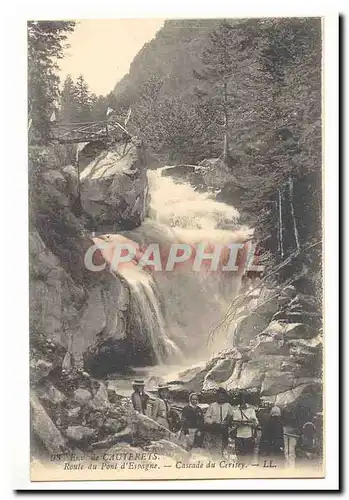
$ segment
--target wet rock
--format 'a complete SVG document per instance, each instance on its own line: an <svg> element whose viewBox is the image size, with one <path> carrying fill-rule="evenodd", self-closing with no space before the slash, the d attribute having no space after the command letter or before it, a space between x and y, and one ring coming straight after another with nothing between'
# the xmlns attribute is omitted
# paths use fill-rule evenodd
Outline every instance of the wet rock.
<svg viewBox="0 0 349 500"><path fill-rule="evenodd" d="M302 367L298 375L301 376L321 376L322 370L322 361L323 359L322 344L319 344L316 346L307 345L305 340L294 340L290 346L290 356L291 360L297 363Z"/></svg>
<svg viewBox="0 0 349 500"><path fill-rule="evenodd" d="M44 226L40 233L47 236L44 243L38 231L31 231L29 236L30 268L30 287L29 291L30 307L30 326L33 331L45 332L45 337L50 337L61 346L59 351L64 350L64 355L68 344L67 331L71 331L70 336L74 330L74 323L79 316L79 308L85 299L84 289L73 281L64 266L66 262L73 258L73 251L70 251L68 241L65 248L56 246L62 243L56 232L56 225L54 225L54 217L45 213L42 217ZM51 244L55 251L61 251L64 265L47 245ZM61 353L54 349L51 352L53 359ZM54 226L50 232L46 225L47 221ZM59 218L58 226L64 228L64 222ZM77 262L74 260L74 270L78 269ZM35 339L31 338L31 345L35 345ZM78 253L84 254L80 247ZM50 207L54 201L50 200ZM63 238L66 242L66 234ZM65 328L62 327L64 321ZM71 225L68 230L71 231Z"/></svg>
<svg viewBox="0 0 349 500"><path fill-rule="evenodd" d="M88 441L96 437L98 432L98 431L89 427L79 425L75 426L68 426L65 431L66 436L73 441L79 442L82 441Z"/></svg>
<svg viewBox="0 0 349 500"><path fill-rule="evenodd" d="M260 399L262 404L268 406L270 412L271 407L274 406L275 406L276 397L277 397L276 395L272 395L270 396L261 396Z"/></svg>
<svg viewBox="0 0 349 500"><path fill-rule="evenodd" d="M114 276L108 274L94 273L99 275L100 281L89 289L88 299L84 308L81 312L79 333L74 340L73 345L74 356L79 355L84 356L85 352L90 348L92 355L94 346L97 347L99 342L110 337L116 341L125 338L126 334L125 329L125 325L124 312L128 305L128 292L124 284ZM85 363L85 368L91 373L91 367ZM102 260L102 263L106 261Z"/></svg>
<svg viewBox="0 0 349 500"><path fill-rule="evenodd" d="M92 398L92 396L91 392L86 389L83 389L79 388L74 391L73 397L74 401L78 403L85 404L89 402Z"/></svg>
<svg viewBox="0 0 349 500"><path fill-rule="evenodd" d="M30 365L30 374L31 382L34 383L34 384L38 382L43 378L47 377L53 367L53 363L40 359L36 361L35 360L31 360Z"/></svg>
<svg viewBox="0 0 349 500"><path fill-rule="evenodd" d="M49 453L54 454L58 454L64 452L66 449L66 442L62 435L48 415L40 402L36 394L31 393L30 401L31 415L31 422L33 431L37 436Z"/></svg>
<svg viewBox="0 0 349 500"><path fill-rule="evenodd" d="M67 184L67 188L66 188L68 192L72 197L73 198L77 198L78 196L78 181L77 168L72 165L66 165L66 166L62 168L62 173L65 178Z"/></svg>
<svg viewBox="0 0 349 500"><path fill-rule="evenodd" d="M213 190L221 189L223 185L226 188L227 192L225 190L224 195L226 196L234 194L234 198L229 201L235 206L234 201L238 203L240 199L237 195L237 188L241 189L241 185L232 173L232 171L220 158L212 158L210 159L205 159L200 162L192 177L192 182L200 187L201 183L203 183L206 189ZM232 191L234 185L235 191ZM228 183L230 188L228 190ZM239 189L238 193L240 193Z"/></svg>

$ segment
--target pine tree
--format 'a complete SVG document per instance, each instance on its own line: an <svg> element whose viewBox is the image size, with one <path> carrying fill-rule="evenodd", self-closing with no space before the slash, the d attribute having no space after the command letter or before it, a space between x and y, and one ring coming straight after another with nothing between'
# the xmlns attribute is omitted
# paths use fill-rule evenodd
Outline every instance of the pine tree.
<svg viewBox="0 0 349 500"><path fill-rule="evenodd" d="M84 78L83 75L80 75L77 80L75 85L74 92L74 97L76 102L77 108L77 121L82 122L86 122L91 121L91 111L93 102L92 101L92 95Z"/></svg>
<svg viewBox="0 0 349 500"><path fill-rule="evenodd" d="M202 72L194 71L195 78L201 82L201 88L196 90L196 96L200 103L209 111L211 116L215 123L216 129L220 129L223 136L223 159L226 164L230 166L229 138L234 109L239 107L243 96L236 91L237 80L242 73L242 61L237 57L237 53L235 49L237 42L236 32L231 24L224 19L209 35L207 46L203 52L201 60L203 65Z"/></svg>
<svg viewBox="0 0 349 500"><path fill-rule="evenodd" d="M29 21L27 25L28 31L28 113L31 124L30 131L30 141L42 142L46 142L50 139L51 133L51 125L50 118L57 105L57 101L59 97L59 78L57 74L58 67L57 60L63 57L64 44L67 38L67 34L74 30L75 22L69 21Z"/></svg>
<svg viewBox="0 0 349 500"><path fill-rule="evenodd" d="M73 81L70 75L68 75L65 80L61 96L61 107L59 117L61 122L66 123L72 123L78 121L78 107L75 94L75 86Z"/></svg>

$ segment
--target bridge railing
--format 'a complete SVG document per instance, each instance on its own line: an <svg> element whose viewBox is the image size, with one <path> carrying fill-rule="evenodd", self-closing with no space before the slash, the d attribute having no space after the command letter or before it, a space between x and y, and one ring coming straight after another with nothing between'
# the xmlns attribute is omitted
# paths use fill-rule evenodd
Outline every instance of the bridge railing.
<svg viewBox="0 0 349 500"><path fill-rule="evenodd" d="M87 142L94 140L102 139L107 140L115 138L121 131L125 134L130 137L131 135L121 124L114 120L105 120L101 121L73 123L57 123L53 126L52 139L62 143Z"/></svg>

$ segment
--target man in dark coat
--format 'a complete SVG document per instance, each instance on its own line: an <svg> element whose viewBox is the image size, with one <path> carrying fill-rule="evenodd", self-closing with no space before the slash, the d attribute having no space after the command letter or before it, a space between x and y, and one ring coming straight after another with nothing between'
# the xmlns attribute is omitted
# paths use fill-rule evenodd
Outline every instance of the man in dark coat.
<svg viewBox="0 0 349 500"><path fill-rule="evenodd" d="M262 425L262 434L260 444L260 454L265 456L280 457L284 457L284 436L283 423L281 415L281 411L279 407L274 406L265 420Z"/></svg>
<svg viewBox="0 0 349 500"><path fill-rule="evenodd" d="M140 413L145 414L146 414L147 405L150 398L148 394L144 392L144 390L145 384L143 380L135 380L133 384L133 387L134 391L131 396L132 404L133 404L133 408Z"/></svg>

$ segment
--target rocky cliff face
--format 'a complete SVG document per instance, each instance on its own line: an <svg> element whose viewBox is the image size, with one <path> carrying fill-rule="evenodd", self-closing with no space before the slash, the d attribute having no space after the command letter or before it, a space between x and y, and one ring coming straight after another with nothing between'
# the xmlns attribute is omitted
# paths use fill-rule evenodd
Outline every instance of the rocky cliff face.
<svg viewBox="0 0 349 500"><path fill-rule="evenodd" d="M129 290L125 282L106 271L97 273L87 270L84 264L85 251L93 244L88 228L95 224L95 228L114 222L116 227L134 227L143 220L146 212L148 191L145 158L142 144L134 138L129 144L117 146L109 151L98 151L96 156L84 169L81 175L81 199L83 211L78 213L78 193L77 170L72 166L62 167L54 164L47 152L31 152L36 156L31 165L30 197L31 201L31 225L29 238L30 258L30 326L32 335L42 334L68 352L65 361L67 367L73 365L83 367L84 361L92 371L98 363L107 366L109 372L127 368L132 362L126 330L126 319L129 303ZM132 350L137 339L136 334L132 339Z"/></svg>
<svg viewBox="0 0 349 500"><path fill-rule="evenodd" d="M140 225L145 216L147 210L148 196L145 152L141 142L135 139L130 143L121 144L110 150L101 151L95 158L86 165L81 174L81 200L83 211L93 218L93 225L98 230L106 226L110 226L116 231L123 229L131 229Z"/></svg>

